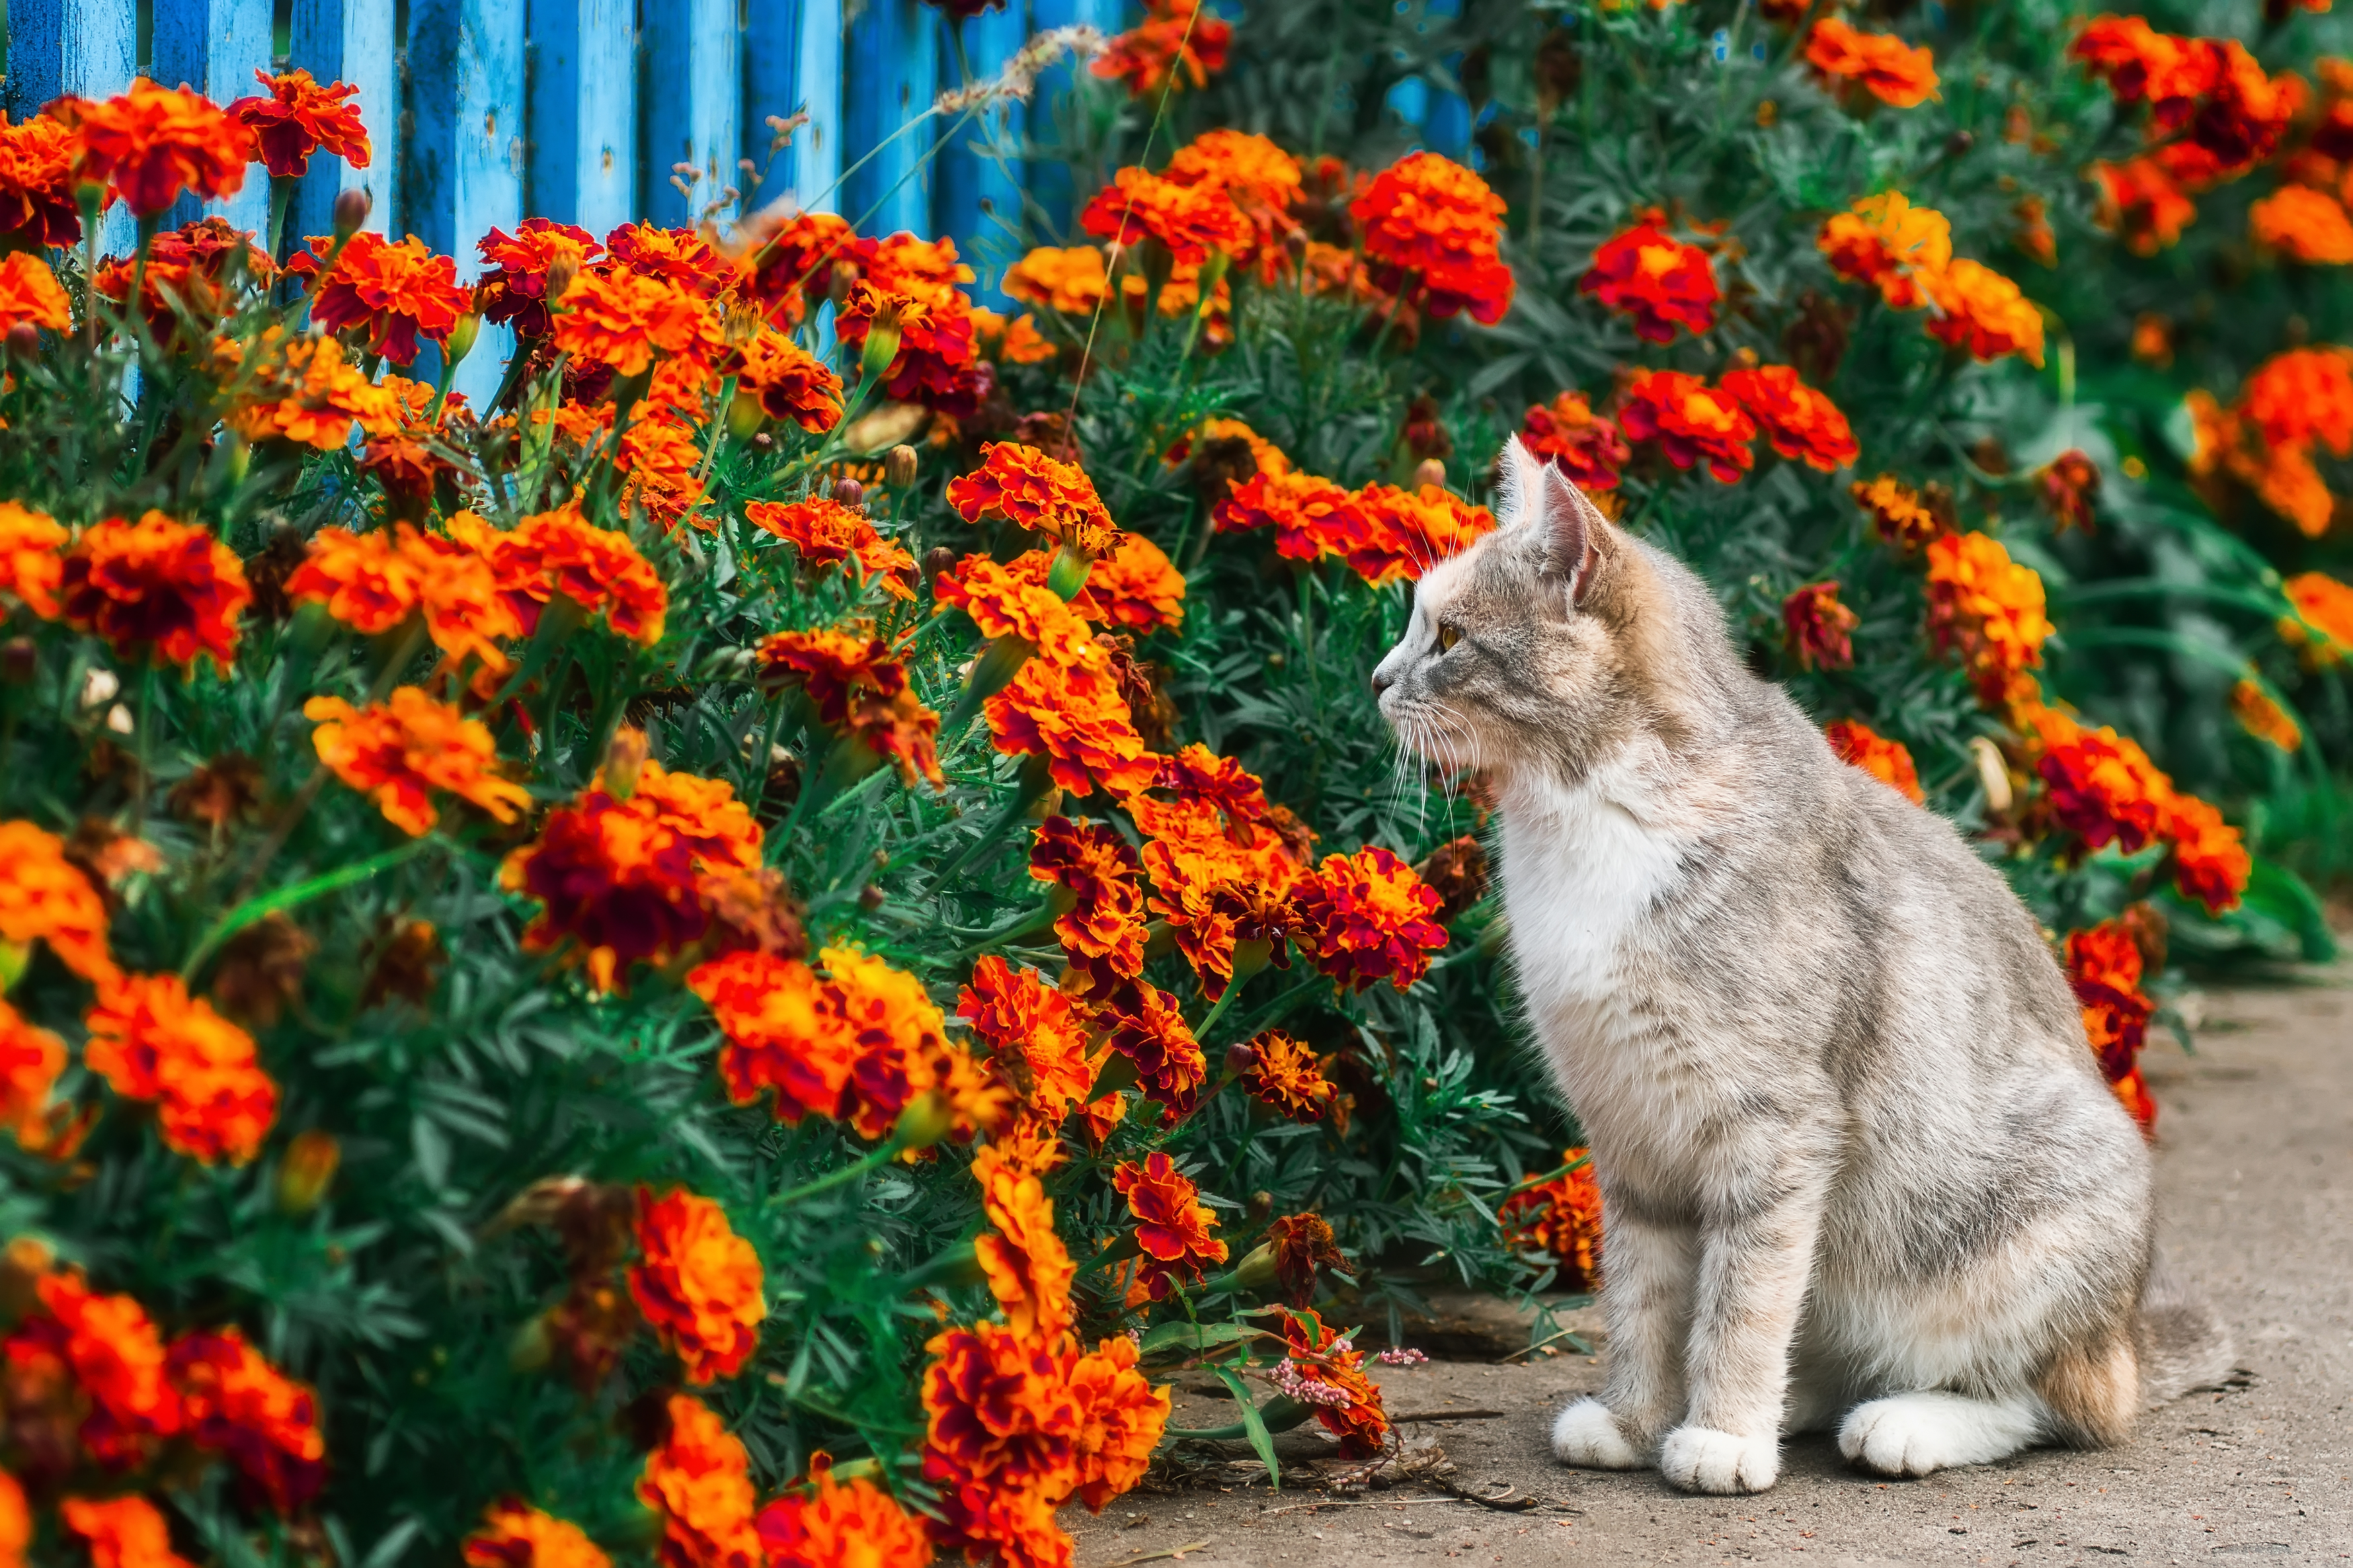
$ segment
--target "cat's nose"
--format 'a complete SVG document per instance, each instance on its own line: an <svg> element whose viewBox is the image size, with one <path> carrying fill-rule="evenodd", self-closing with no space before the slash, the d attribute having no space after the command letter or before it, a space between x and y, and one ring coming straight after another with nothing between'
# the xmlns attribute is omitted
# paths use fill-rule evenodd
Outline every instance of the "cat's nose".
<svg viewBox="0 0 2353 1568"><path fill-rule="evenodd" d="M1377 670L1371 678L1371 687L1377 697L1386 693L1394 683L1393 678L1384 671Z"/></svg>

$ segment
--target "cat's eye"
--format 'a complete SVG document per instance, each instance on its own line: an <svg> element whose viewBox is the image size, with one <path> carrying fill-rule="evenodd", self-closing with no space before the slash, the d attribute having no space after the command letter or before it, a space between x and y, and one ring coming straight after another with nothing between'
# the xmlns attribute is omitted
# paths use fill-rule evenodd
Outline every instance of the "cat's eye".
<svg viewBox="0 0 2353 1568"><path fill-rule="evenodd" d="M1436 646L1440 653L1451 649L1459 641L1461 635L1459 628L1448 623L1439 623L1436 629Z"/></svg>

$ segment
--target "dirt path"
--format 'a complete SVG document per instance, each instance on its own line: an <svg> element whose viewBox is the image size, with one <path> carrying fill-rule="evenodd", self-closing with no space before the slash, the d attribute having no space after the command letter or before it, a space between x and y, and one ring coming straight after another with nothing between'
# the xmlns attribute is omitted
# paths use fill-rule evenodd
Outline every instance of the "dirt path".
<svg viewBox="0 0 2353 1568"><path fill-rule="evenodd" d="M1106 1568L1205 1541L1183 1559L1194 1568L1310 1568L1366 1563L1715 1563L1808 1557L1830 1563L2042 1564L2264 1561L2298 1563L2353 1562L2353 967L2300 989L2209 994L2200 1056L2188 1059L2164 1037L2144 1058L2163 1110L2160 1171L2168 1258L2217 1304L2238 1336L2244 1386L2192 1395L2150 1416L2129 1446L2102 1453L2039 1452L1917 1482L1880 1483L1848 1471L1827 1439L1793 1442L1774 1491L1739 1500L1682 1496L1648 1473L1605 1475L1564 1469L1548 1457L1548 1419L1568 1394L1596 1386L1600 1367L1577 1355L1505 1370L1458 1362L1383 1373L1387 1405L1403 1415L1471 1409L1500 1415L1412 1424L1455 1461L1457 1484L1538 1499L1526 1512L1494 1511L1411 1483L1334 1502L1332 1493L1250 1484L1246 1471L1178 1493L1134 1492L1095 1520L1071 1509L1080 1568ZM1180 1394L1177 1423L1201 1428L1231 1420L1232 1405ZM1306 1458L1331 1451L1313 1428L1285 1437L1282 1452Z"/></svg>

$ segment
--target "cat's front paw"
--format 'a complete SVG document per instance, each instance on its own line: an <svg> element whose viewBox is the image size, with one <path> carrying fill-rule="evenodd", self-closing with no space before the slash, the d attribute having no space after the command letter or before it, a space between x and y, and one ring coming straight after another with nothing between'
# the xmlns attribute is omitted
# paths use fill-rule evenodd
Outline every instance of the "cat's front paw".
<svg viewBox="0 0 2353 1568"><path fill-rule="evenodd" d="M1553 1448L1560 1462L1573 1467L1607 1469L1630 1469L1642 1468L1645 1462L1641 1453L1627 1440L1611 1413L1599 1401L1587 1396L1569 1405L1556 1419L1553 1431Z"/></svg>
<svg viewBox="0 0 2353 1568"><path fill-rule="evenodd" d="M1664 1440L1660 1461L1661 1474L1672 1484L1683 1490L1719 1495L1760 1492L1773 1486L1778 1477L1778 1435L1747 1437L1698 1426L1684 1426L1671 1432Z"/></svg>

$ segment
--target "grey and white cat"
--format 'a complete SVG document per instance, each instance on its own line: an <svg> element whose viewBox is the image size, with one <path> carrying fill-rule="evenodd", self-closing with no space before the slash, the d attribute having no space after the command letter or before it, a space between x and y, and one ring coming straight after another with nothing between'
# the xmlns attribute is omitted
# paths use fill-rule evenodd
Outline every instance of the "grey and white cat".
<svg viewBox="0 0 2353 1568"><path fill-rule="evenodd" d="M2107 1445L2126 1436L2139 1409L2227 1372L2228 1342L2204 1309L2153 1290L2152 1163L2137 1129L2100 1079L2069 984L2026 908L1948 824L1838 757L1783 691L1746 670L1705 584L1673 558L1611 525L1555 468L1538 466L1514 438L1501 459L1500 529L1421 578L1409 628L1373 677L1382 711L1409 752L1489 775L1500 805L1502 899L1530 1027L1588 1133L1605 1207L1601 1301L1610 1340L1604 1393L1568 1405L1553 1430L1561 1461L1611 1469L1655 1465L1678 1488L1716 1493L1763 1490L1777 1479L1779 1433L1835 1427L1849 1460L1888 1476L1998 1459L2035 1443Z"/></svg>

